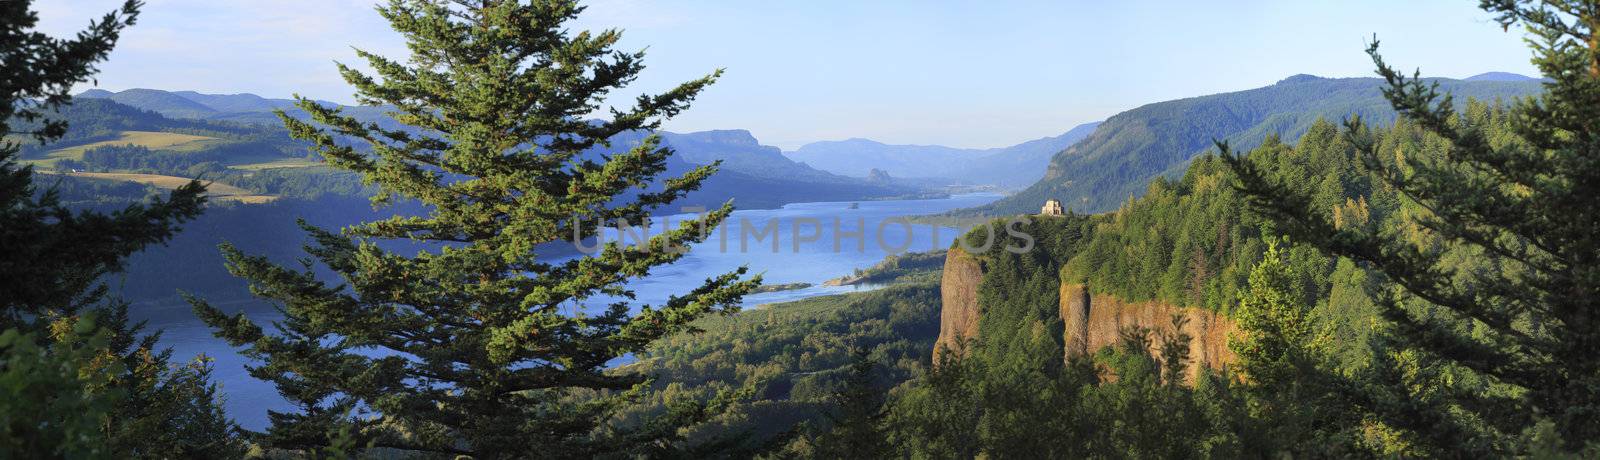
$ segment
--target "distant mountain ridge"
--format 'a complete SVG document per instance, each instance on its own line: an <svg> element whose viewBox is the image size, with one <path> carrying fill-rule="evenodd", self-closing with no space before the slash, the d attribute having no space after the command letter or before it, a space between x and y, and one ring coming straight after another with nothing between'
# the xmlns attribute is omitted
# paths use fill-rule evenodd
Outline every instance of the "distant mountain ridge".
<svg viewBox="0 0 1600 460"><path fill-rule="evenodd" d="M128 106L157 113L169 118L229 121L277 126L281 123L272 111L281 109L292 115L303 116L303 112L295 107L296 100L266 98L250 93L228 94L206 94L193 91L169 91L138 88L115 93L94 88L79 94L80 98L107 99ZM762 145L748 130L714 130L689 133L661 132L662 136L684 161L695 164L707 164L719 160L724 161L724 168L766 175L820 177L826 173L796 163L783 156L777 147ZM319 100L319 104L336 106L364 121L393 121L382 115L386 107L346 106ZM632 143L642 139L643 135L632 135L620 141Z"/></svg>
<svg viewBox="0 0 1600 460"><path fill-rule="evenodd" d="M983 149L967 149L933 145L904 145L886 144L869 139L853 138L840 141L814 142L784 154L788 157L825 171L852 176L865 176L873 169L883 170L897 177L942 178L970 183L1019 188L1032 183L1044 175L1050 156L1091 134L1100 122L1081 124L1060 135L1037 139L1006 147Z"/></svg>
<svg viewBox="0 0 1600 460"><path fill-rule="evenodd" d="M104 98L125 105L154 112L170 118L196 118L203 119L220 112L216 109L171 92L139 88L113 93L102 90L92 90L79 94L77 98Z"/></svg>
<svg viewBox="0 0 1600 460"><path fill-rule="evenodd" d="M1044 179L1015 194L987 206L954 212L958 215L1009 215L1033 213L1048 199L1056 199L1078 212L1107 212L1132 196L1140 195L1156 177L1174 178L1182 174L1191 159L1213 149L1213 140L1225 140L1240 148L1252 148L1268 136L1277 134L1286 142L1294 142L1318 119L1337 121L1359 114L1366 122L1381 125L1392 124L1397 116L1380 92L1384 82L1376 78L1326 78L1309 75L1295 75L1268 87L1154 103L1117 114L1104 122L1089 137L1052 157ZM1453 93L1460 105L1471 99L1486 101L1542 93L1542 85L1537 79L1509 80L1506 75L1488 75L1476 80L1430 79L1440 84L1441 91Z"/></svg>
<svg viewBox="0 0 1600 460"><path fill-rule="evenodd" d="M1510 82L1533 81L1539 81L1540 79L1519 74L1507 72L1488 72L1465 78L1463 81L1493 81Z"/></svg>
<svg viewBox="0 0 1600 460"><path fill-rule="evenodd" d="M136 88L117 92L95 89L87 90L74 97L81 98L104 99L177 119L194 119L270 125L278 125L280 121L273 111L281 109L293 117L304 119L308 116L294 105L298 102L292 99L267 98L249 93L227 94L209 94L192 91L171 91L152 89ZM341 108L347 114L364 121L375 122L388 129L393 129L400 126L384 115L386 108L367 106L349 106L322 100L315 100L321 105Z"/></svg>
<svg viewBox="0 0 1600 460"><path fill-rule="evenodd" d="M720 200L737 196L742 206L771 207L790 202L807 201L857 200L925 194L922 189L911 185L875 182L832 174L788 159L778 147L763 145L747 130L732 129L685 133L659 132L665 142L676 154L668 160L668 173L682 173L693 166L722 161L721 172L690 197ZM273 111L281 109L295 118L306 118L306 113L294 106L295 100L266 98L248 93L222 95L183 91L170 91L140 88L114 92L92 89L79 94L78 98L107 100L117 104L151 112L173 120L223 121L279 129L282 124ZM318 100L320 104L335 106L362 121L374 122L391 129L399 125L384 114L391 108L371 106L345 106ZM637 145L647 133L625 133L612 140L615 148Z"/></svg>
<svg viewBox="0 0 1600 460"><path fill-rule="evenodd" d="M853 176L865 176L873 169L884 169L901 176L928 177L940 177L948 173L948 164L961 159L978 156L980 151L973 149L963 149L933 145L894 145L863 138L852 138L838 141L821 141L805 144L796 150L783 153L788 157L826 171Z"/></svg>
<svg viewBox="0 0 1600 460"><path fill-rule="evenodd" d="M762 177L792 179L807 179L828 182L855 182L855 178L848 178L815 169L802 163L796 162L783 155L778 147L760 144L751 132L741 129L692 132L688 133L660 132L663 139L685 161L697 164L706 164L722 160L722 168Z"/></svg>
<svg viewBox="0 0 1600 460"><path fill-rule="evenodd" d="M91 89L74 96L78 98L108 99L122 104L158 113L164 116L175 118L200 118L205 119L224 117L228 114L252 112L270 112L277 109L292 109L297 102L292 99L271 99L249 93L227 94L208 94L191 91L170 91L140 88L135 88L113 93L102 89ZM322 105L340 106L335 103L318 100Z"/></svg>

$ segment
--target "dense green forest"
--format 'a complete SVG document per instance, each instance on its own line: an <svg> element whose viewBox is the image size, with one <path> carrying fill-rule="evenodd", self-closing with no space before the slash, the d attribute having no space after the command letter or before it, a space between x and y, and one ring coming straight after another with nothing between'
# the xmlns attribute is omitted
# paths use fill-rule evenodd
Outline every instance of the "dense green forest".
<svg viewBox="0 0 1600 460"><path fill-rule="evenodd" d="M1021 228L1039 247L1024 254L988 250L979 256L986 272L978 294L984 308L978 341L968 343L964 358L947 358L935 369L931 341L937 330L936 315L917 306L936 301L927 277L908 277L904 287L772 306L696 323L708 332L676 336L658 343L633 368L650 369L665 392L655 405L680 397L749 388L753 396L701 433L741 433L740 446L805 455L824 453L832 421L852 363L850 350L861 347L877 366L871 385L883 394L883 412L873 431L887 455L1045 457L1237 456L1272 451L1373 456L1429 456L1452 452L1501 452L1541 442L1540 433L1511 430L1461 414L1427 427L1389 421L1398 410L1460 414L1441 394L1493 394L1510 390L1459 366L1447 365L1387 344L1376 305L1384 291L1371 270L1350 259L1325 256L1312 247L1279 239L1274 222L1251 212L1229 166L1214 154L1199 157L1180 180L1157 179L1142 198L1129 200L1117 211L1098 215L1036 216ZM1285 372L1268 352L1251 353L1233 368L1205 370L1191 382L1181 383L1193 362L1174 357L1190 337L1154 331L1127 331L1126 344L1099 350L1089 359L1064 362L1057 292L1062 282L1086 282L1094 291L1133 301L1148 300L1221 311L1254 328L1266 328L1279 318L1256 309L1272 298L1299 320L1291 346L1306 354ZM1338 126L1319 120L1295 146L1270 138L1246 158L1315 199L1312 210L1350 227L1414 238L1417 245L1461 252L1429 237L1407 216L1424 210L1382 187ZM1442 156L1442 142L1410 122L1368 132L1396 164ZM1489 127L1508 143L1509 115L1502 109L1472 102L1457 123ZM1359 398L1424 407L1343 407L1340 398ZM1007 234L1008 219L991 222L996 247L1023 242ZM1460 444L1429 444L1426 430L1456 430ZM1491 269L1464 253L1450 258L1466 270ZM1291 384L1304 401L1285 399L1268 388ZM966 247L982 247L991 230L968 232ZM906 257L887 259L875 273L892 272Z"/></svg>
<svg viewBox="0 0 1600 460"><path fill-rule="evenodd" d="M694 437L710 440L723 435L744 449L814 449L806 439L826 433L837 410L834 396L848 385L850 370L858 352L874 364L869 388L878 393L926 372L928 354L938 333L938 285L925 283L911 283L873 292L814 298L748 310L726 317L710 318L695 324L705 332L675 336L662 340L638 356L638 362L621 368L655 375L658 392L623 414L660 412L669 402L683 398L712 398L717 392L749 388L752 394L703 426L693 428Z"/></svg>
<svg viewBox="0 0 1600 460"><path fill-rule="evenodd" d="M884 395L873 434L886 454L918 457L1243 456L1273 451L1364 456L1433 456L1469 452L1489 454L1550 447L1546 432L1475 417L1449 394L1508 395L1515 391L1470 370L1394 344L1376 306L1387 292L1372 269L1350 259L1323 255L1313 247L1282 240L1274 222L1250 211L1230 166L1212 154L1197 159L1180 181L1153 181L1147 194L1108 214L1037 217L1023 227L1040 249L1022 254L994 250L981 255L985 272L979 295L984 308L979 337L960 359L946 357L936 368L928 348L936 318L906 316L933 294L917 284L878 292L780 305L701 322L708 333L665 339L633 366L654 371L669 394L711 396L718 390L750 388L755 396L714 424L711 433L744 433L743 447L781 445L780 453L808 455L826 451L831 413L842 413L838 400L852 363L848 350L860 346L878 367L871 385ZM1401 236L1447 256L1461 270L1492 270L1468 248L1447 244L1416 226L1413 214L1426 211L1383 186L1338 126L1317 121L1295 146L1270 138L1245 158L1314 200L1310 209L1347 228ZM1126 330L1123 344L1100 350L1087 359L1063 362L1057 291L1061 282L1086 282L1096 291L1129 300L1151 300L1223 311L1259 336L1234 344L1242 359L1231 368L1207 370L1183 384L1190 363L1179 352L1191 338L1169 332ZM1412 123L1403 121L1392 127L1366 131L1393 166L1441 157L1444 142ZM1453 123L1486 127L1499 142L1512 142L1506 110L1475 102ZM1002 244L1021 244L1002 230L1007 220L993 222ZM967 233L967 247L980 247L988 230ZM1415 301L1410 308L1438 309Z"/></svg>
<svg viewBox="0 0 1600 460"><path fill-rule="evenodd" d="M1431 455L1448 451L1503 448L1505 434L1466 420L1477 444L1420 446L1394 440L1419 437L1387 423L1373 409L1344 407L1317 415L1325 425L1305 427L1304 413L1263 410L1276 395L1262 395L1255 377L1252 362L1204 372L1187 386L1174 384L1187 372L1186 337L1166 332L1126 330L1125 344L1101 350L1085 362L1063 361L1062 320L1057 312L1062 283L1086 283L1092 291L1128 301L1148 300L1220 311L1241 321L1253 314L1246 306L1262 295L1254 290L1263 267L1280 270L1282 299L1303 315L1305 334L1299 345L1314 351L1327 375L1294 374L1282 379L1301 383L1330 379L1342 386L1377 385L1367 380L1399 372L1435 372L1443 375L1413 383L1418 393L1437 391L1488 391L1483 381L1453 368L1414 369L1385 360L1395 352L1381 346L1374 324L1377 289L1368 272L1349 260L1325 257L1310 247L1269 241L1277 232L1270 221L1248 212L1228 165L1215 156L1201 156L1179 181L1156 179L1142 196L1107 214L1039 217L1028 227L1044 251L1016 254L994 251L983 254L984 278L978 293L983 310L978 337L961 359L911 383L895 409L918 417L910 427L890 426L915 433L901 448L916 455L961 456L984 452L1050 452L1051 457L1103 456L1124 457L1199 455L1231 457L1251 452L1343 452L1360 455ZM1350 224L1401 232L1406 222L1395 195L1372 187L1370 177L1334 125L1318 121L1294 147L1270 138L1247 157L1287 183L1298 184L1320 197L1313 211L1339 216ZM1441 154L1414 126L1404 123L1381 132L1389 151L1404 150L1420 156ZM980 427L966 443L936 443L926 425ZM1469 116L1503 122L1505 117L1477 103ZM940 405L946 399L980 401L963 410ZM1293 422L1305 431L1280 434L1273 426ZM1067 443L1025 444L1029 439L1070 439ZM983 240L988 231L973 231L968 240ZM1149 354L1149 342L1164 353Z"/></svg>
<svg viewBox="0 0 1600 460"><path fill-rule="evenodd" d="M953 214L1001 216L1031 212L1047 199L1059 199L1066 207L1082 212L1110 212L1128 198L1142 193L1149 182L1158 177L1181 178L1190 160L1211 149L1213 140L1226 140L1237 146L1250 147L1262 144L1269 136L1293 143L1319 120L1339 120L1356 115L1378 126L1391 124L1397 115L1382 95L1384 81L1374 78L1323 78L1300 74L1263 88L1155 103L1128 110L1106 120L1089 137L1054 155L1043 179L1009 197L992 204ZM1509 101L1512 97L1533 95L1542 90L1538 81L1477 81L1436 79L1441 89L1457 96L1461 104L1471 97L1484 102Z"/></svg>
<svg viewBox="0 0 1600 460"><path fill-rule="evenodd" d="M930 283L938 281L939 271L943 264L946 256L946 251L917 252L891 255L872 266L856 270L848 276L837 278L830 281L842 284L893 284L923 282Z"/></svg>

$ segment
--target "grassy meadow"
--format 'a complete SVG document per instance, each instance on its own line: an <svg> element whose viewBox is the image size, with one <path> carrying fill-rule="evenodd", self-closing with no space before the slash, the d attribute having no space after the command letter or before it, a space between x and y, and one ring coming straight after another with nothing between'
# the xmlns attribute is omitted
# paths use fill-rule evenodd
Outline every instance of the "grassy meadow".
<svg viewBox="0 0 1600 460"><path fill-rule="evenodd" d="M73 177L91 179L132 182L149 185L164 189L174 189L188 183L191 179L183 177L151 174L102 172L77 172L64 174ZM258 194L248 190L219 182L212 181L207 184L208 196L216 200L255 204L271 202L278 196Z"/></svg>
<svg viewBox="0 0 1600 460"><path fill-rule="evenodd" d="M53 150L47 154L46 158L61 158L82 159L83 153L94 148L116 145L133 145L156 150L179 151L196 151L217 140L213 137L169 132L141 131L122 131L117 139L79 145Z"/></svg>

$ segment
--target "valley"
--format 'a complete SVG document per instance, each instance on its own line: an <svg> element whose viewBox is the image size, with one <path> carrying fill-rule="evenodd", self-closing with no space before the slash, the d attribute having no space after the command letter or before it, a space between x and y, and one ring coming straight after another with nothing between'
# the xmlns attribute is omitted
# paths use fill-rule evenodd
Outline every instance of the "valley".
<svg viewBox="0 0 1600 460"><path fill-rule="evenodd" d="M1600 122L1600 0L1249 4L1170 2L786 3L389 0L375 5L287 0L269 5L123 0L116 6L0 1L0 363L0 459L240 458L287 459L761 458L774 459L1600 458Z"/></svg>
<svg viewBox="0 0 1600 460"><path fill-rule="evenodd" d="M725 170L684 202L707 205L733 197L741 208L684 258L627 283L628 298L597 295L589 301L664 304L687 283L743 267L763 277L737 314L695 322L706 333L673 336L639 353L608 363L613 372L648 372L672 382L656 389L703 399L741 386L760 391L750 402L690 432L708 442L724 429L758 433L757 439L780 439L787 426L827 421L835 393L850 385L851 350L874 357L878 386L899 395L886 411L922 411L927 399L974 397L924 383L942 367L1044 366L1057 372L1089 366L1104 379L1094 392L1128 392L1112 383L1142 375L1129 364L1145 358L1192 386L1220 385L1217 373L1241 365L1235 342L1242 332L1236 306L1248 296L1249 273L1278 243L1230 185L1233 172L1194 140L1203 135L1259 144L1256 155L1302 155L1304 159L1272 167L1297 183L1314 184L1321 209L1372 226L1396 227L1395 219L1411 211L1372 187L1326 117L1326 100L1274 98L1281 112L1200 131L1187 127L1198 107L1229 107L1250 92L1149 105L1024 146L978 151L887 145L860 140L813 144L785 153L740 130L661 134L676 151L666 164L672 173L719 160ZM267 384L243 372L250 360L219 340L175 293L201 295L222 311L265 324L285 320L272 304L251 297L214 247L225 242L282 264L294 261L306 239L293 220L336 229L391 212L422 213L412 202L378 212L365 203L372 189L304 154L272 126L210 121L240 113L152 105L180 119L143 111L136 121L96 115L129 110L90 99L82 108L83 123L140 128L79 136L80 144L32 152L42 178L82 182L63 189L68 200L104 207L207 177L214 208L168 245L132 256L126 273L109 278L114 292L133 303L132 318L162 332L161 341L179 361L203 356L215 365L213 380L228 390L226 414L249 430L269 427L267 412L294 408ZM1357 369L1372 367L1376 350L1359 345L1379 332L1363 321L1377 314L1371 276L1344 260L1324 258L1299 247L1290 250L1294 270L1307 276L1303 297L1318 325L1357 342L1330 351L1338 366ZM973 193L940 196L938 184L1003 188L1047 164L1037 182L1013 194ZM1522 82L1494 80L1473 94L1506 98L1529 90ZM1258 91L1285 91L1284 85L1347 85L1361 93L1373 83L1297 78ZM666 400L650 398L618 414L624 421L665 411ZM1044 197L1064 199L1080 207L1036 216ZM980 423L1013 410L999 407L954 414ZM551 245L541 249L559 263L580 257L570 248ZM1396 150L1428 152L1408 134L1393 134ZM963 374L961 385L1012 385L981 374ZM750 223L785 230L747 244ZM1085 214L1111 202L1105 191L1131 191L1115 210ZM624 149L644 141L643 133L629 133L613 140ZM389 241L388 250L434 250L434 246ZM1033 250L1014 254L994 249L1025 243ZM167 276L172 265L187 266L188 277ZM1468 112L1489 117L1481 103L1468 101ZM1107 168L1124 172L1090 177L1081 174ZM904 420L899 424L954 423L949 420ZM665 221L691 219L694 214L675 214ZM145 89L139 102L161 94ZM118 189L108 182L144 188Z"/></svg>
<svg viewBox="0 0 1600 460"><path fill-rule="evenodd" d="M289 139L272 111L285 109L291 117L305 117L292 100L264 98L250 94L216 95L185 91L134 89L114 93L100 89L79 94L80 102L63 110L62 116L80 127L47 150L37 148L24 152L20 162L48 169L103 173L152 174L194 178L202 176L236 184L259 195L306 197L322 194L318 191L297 189L302 183L337 181L337 174L320 167L320 159L306 157L304 144ZM667 174L681 174L695 166L722 161L722 172L686 199L683 205L714 206L737 196L742 208L772 208L794 202L858 200L941 196L944 189L916 184L877 183L826 173L789 160L775 148L761 145L748 131L724 130L689 133L661 133L667 143L678 150L668 167ZM362 120L386 126L392 123L382 107L345 107ZM644 133L625 133L613 140L620 145L633 145L644 139ZM253 178L253 171L274 170L271 178ZM359 187L345 187L351 197L363 194Z"/></svg>
<svg viewBox="0 0 1600 460"><path fill-rule="evenodd" d="M1143 107L1036 145L976 152L855 142L809 145L789 154L761 144L746 130L662 134L677 151L667 169L684 172L693 165L719 161L727 171L687 198L690 204L733 197L741 204L732 228L719 228L681 260L627 283L633 301L660 305L687 283L744 266L762 276L763 285L744 297L745 312L696 323L710 333L668 339L645 352L610 363L618 371L644 370L668 377L678 391L709 399L715 390L759 383L761 397L699 430L748 430L777 437L785 426L824 419L852 361L847 351L860 348L884 364L881 385L906 394L901 406L914 407L917 392L945 391L916 384L943 362L958 358L966 366L1008 366L1020 356L1053 356L1058 366L1094 361L1111 381L1134 372L1112 364L1134 352L1161 363L1178 350L1170 341L1183 339L1177 370L1191 386L1214 378L1214 372L1240 364L1231 341L1241 330L1232 312L1244 293L1248 268L1261 262L1268 246L1259 218L1246 214L1228 171L1212 154L1169 156L1182 175L1107 176L1148 182L1113 212L1081 214L1107 198L1092 193L1067 215L1035 215L1044 196L1069 198L1077 177L1060 163L1117 165L1128 161L1128 146L1152 145L1138 135L1167 136L1167 131L1130 130L1163 104L1191 104L1188 100ZM143 111L139 123L94 115L128 109L89 99L83 123L142 128L80 137L84 143L32 153L43 177L87 182L65 188L67 198L85 203L132 202L154 190L170 190L194 177L213 178L208 193L216 207L168 245L133 256L126 273L112 278L114 291L135 304L132 317L158 330L179 361L202 355L216 364L215 381L228 389L227 414L248 429L268 427L266 411L292 408L265 383L242 372L249 360L218 340L175 293L201 294L223 311L266 323L284 319L272 305L250 297L214 248L225 242L281 263L292 262L307 239L292 223L298 217L323 228L340 228L390 212L423 212L411 204L376 212L364 203L371 190L311 157L292 153L297 146L270 127L211 122L212 112L166 109L166 113L201 117L178 120ZM1348 155L1338 153L1335 131L1314 99L1268 117L1289 131L1260 138L1260 151L1309 151L1306 162L1283 173L1306 176L1297 182L1319 184L1331 213L1359 211L1367 223L1402 212L1372 190ZM1359 270L1298 250L1297 270L1314 276L1304 299L1335 299L1314 308L1319 322L1346 337L1371 337L1372 287ZM1015 194L971 193L927 200L938 189L916 184L941 181L939 169L976 171L983 162L1023 178L1045 161L1040 149L1059 149L1038 182ZM738 225L761 221L782 230L750 250ZM1369 366L1373 351L1354 346L1337 352L1345 366ZM966 248L1021 244L1021 234L1034 249L1021 255L994 250L972 255ZM1249 141L1261 127L1241 124L1216 136ZM727 341L783 348L728 355ZM625 413L624 419L660 411L664 401L645 402ZM117 192L93 182L118 181L150 189ZM1149 337L1138 349L1126 349L1127 331L1141 331ZM1526 88L1513 81L1483 94L1514 95ZM546 248L559 262L577 257L570 248ZM431 250L427 245L385 243L392 250ZM173 263L191 268L187 277L166 276ZM642 133L615 139L623 148L643 141ZM952 182L1002 187L973 175ZM723 369L690 378L686 366ZM861 166L878 179L849 178ZM1101 180L1093 190L1124 190ZM1289 120L1313 120L1301 129Z"/></svg>
<svg viewBox="0 0 1600 460"><path fill-rule="evenodd" d="M836 302L863 302L854 295L908 282L926 287L938 267L937 259L917 254L940 249L964 230L914 225L904 234L896 218L975 206L999 198L993 194L970 194L930 200L893 200L862 202L852 210L850 202L793 203L778 209L735 211L735 222L774 222L784 230L814 220L820 223L813 241L791 241L791 233L783 233L777 251L769 251L763 240L742 251L737 232L725 247L722 234L737 231L737 226L718 230L705 242L692 247L688 257L627 284L641 303L662 304L684 284L745 265L763 276L764 282L790 287L745 295L746 315L763 315L773 311L811 310L790 303L819 297L837 299L809 301L830 311ZM244 287L225 272L202 267L221 267L223 262L214 247L228 240L247 250L291 263L306 239L293 229L293 219L278 214L291 211L318 225L330 225L330 219L357 219L361 214L321 204L319 212L277 210L265 215L238 212L206 217L169 246L133 257L128 274L113 278L113 286L141 286L137 291L122 291L137 304L132 316L162 331L162 345L171 347L177 360L203 355L215 361L217 382L229 389L228 413L249 429L267 425L266 411L289 408L269 386L243 372L248 361L218 339L190 311L190 306L171 294L180 291L205 295L230 313L239 312L264 323L282 319L271 305L250 298ZM875 266L900 267L902 275L914 270L925 275L909 278L881 276L849 285L828 285L824 280ZM234 219L288 223L262 229L221 223ZM177 261L188 268L189 276L172 277L167 266ZM838 232L861 235L837 235L832 223L835 218L842 219ZM897 257L884 248L916 252ZM936 315L935 304L921 306ZM884 294L874 298L893 298L897 295ZM907 257L916 263L895 262ZM671 217L677 221L689 215Z"/></svg>

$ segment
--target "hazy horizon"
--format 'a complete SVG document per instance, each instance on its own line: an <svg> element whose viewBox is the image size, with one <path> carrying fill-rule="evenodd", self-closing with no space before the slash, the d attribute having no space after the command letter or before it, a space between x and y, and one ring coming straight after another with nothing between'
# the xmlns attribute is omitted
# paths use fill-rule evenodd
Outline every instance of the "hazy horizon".
<svg viewBox="0 0 1600 460"><path fill-rule="evenodd" d="M1389 61L1406 69L1421 68L1425 75L1461 78L1495 70L1536 76L1525 49L1472 4L1432 1L1391 5L1370 1L1333 5L1285 5L1246 1L1227 8L1167 2L1140 5L1054 4L969 5L896 3L813 5L649 2L610 0L593 3L579 22L582 28L624 28L624 51L648 47L645 75L629 90L657 91L721 67L728 71L690 110L664 127L679 132L744 128L765 144L791 151L810 142L863 138L885 143L992 149L1060 134L1073 127L1149 103L1262 87L1297 73L1336 78L1372 76L1362 43L1376 33ZM366 0L212 3L195 0L152 0L99 74L99 86L81 86L76 90L145 88L285 98L294 93L342 103L352 103L349 88L337 77L332 61L357 64L351 46L403 58L404 45ZM41 30L58 35L71 32L120 3L116 0L63 0L40 5ZM1144 25L1138 31L1115 27L1131 22ZM1412 24L1408 18L1430 16L1428 24Z"/></svg>

